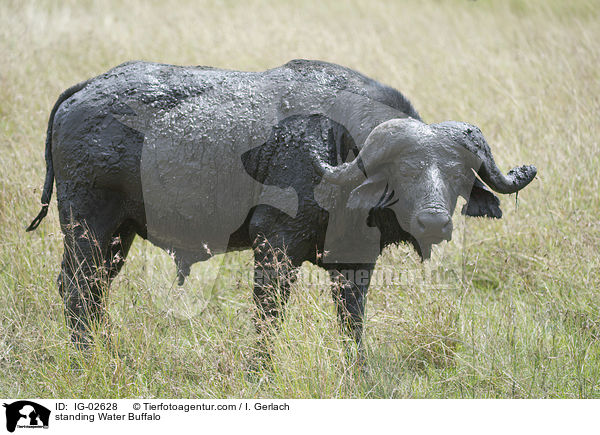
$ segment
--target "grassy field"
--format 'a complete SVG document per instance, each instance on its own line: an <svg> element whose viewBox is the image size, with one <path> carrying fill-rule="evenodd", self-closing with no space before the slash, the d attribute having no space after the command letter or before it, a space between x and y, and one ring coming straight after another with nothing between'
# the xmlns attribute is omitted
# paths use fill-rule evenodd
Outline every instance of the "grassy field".
<svg viewBox="0 0 600 435"><path fill-rule="evenodd" d="M219 2L15 1L0 2L0 396L6 397L401 398L600 398L600 203L599 186L600 152L600 1L552 1L260 2ZM256 337L251 321L250 252L233 253L194 268L184 290L194 296L194 285L220 261L231 270L210 293L195 294L200 313L192 317L173 314L173 306L183 307L184 298L172 289L176 271L169 255L138 238L122 273L110 289L109 308L116 353L100 345L85 359L71 347L55 282L63 250L54 198L49 216L34 234L23 230L37 212L45 168L43 156L47 117L59 93L71 85L131 59L258 70L276 66L294 58L322 59L346 65L397 88L409 97L426 121L463 120L481 127L503 171L523 162L537 165L540 175L517 197L502 197L504 217L500 222L455 216L454 241L436 248L432 260L423 266L406 245L386 250L378 263L378 270L402 269L405 279L389 285L379 280L370 289L365 336L370 372L363 376L347 363L328 287L302 280L295 285L286 320L274 343L273 370L264 376L245 376ZM324 279L325 273L304 265L305 272Z"/></svg>

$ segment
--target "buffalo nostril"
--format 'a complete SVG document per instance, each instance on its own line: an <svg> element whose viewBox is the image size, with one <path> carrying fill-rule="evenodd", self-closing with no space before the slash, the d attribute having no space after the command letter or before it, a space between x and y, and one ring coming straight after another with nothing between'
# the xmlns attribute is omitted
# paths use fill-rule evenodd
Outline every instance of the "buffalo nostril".
<svg viewBox="0 0 600 435"><path fill-rule="evenodd" d="M416 228L419 233L423 235L427 235L445 237L452 231L451 217L446 213L434 212L421 212L416 217Z"/></svg>

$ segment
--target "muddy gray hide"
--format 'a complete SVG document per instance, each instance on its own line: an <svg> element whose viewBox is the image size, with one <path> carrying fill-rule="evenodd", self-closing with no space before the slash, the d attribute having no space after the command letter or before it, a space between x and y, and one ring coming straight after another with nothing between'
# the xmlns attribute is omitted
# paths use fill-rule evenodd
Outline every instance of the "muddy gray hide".
<svg viewBox="0 0 600 435"><path fill-rule="evenodd" d="M346 127L359 149L374 127L387 120L407 116L401 112L357 93L301 82L290 72L282 70L254 73L208 70L198 73L199 86L208 90L202 95L186 99L170 110L158 109L134 100L126 101L136 115L120 116L120 121L145 135L141 163L141 176L147 223L148 239L157 245L174 253L183 268L226 250L230 235L241 226L252 207L261 204L270 205L294 217L297 211L298 197L293 187L284 189L259 183L246 172L240 157L247 151L265 143L274 127L285 118L296 115L322 114ZM329 254L327 262L354 262L371 261L379 253L379 230L366 226L368 210L349 210L342 199L348 192L341 186L323 181L315 192L315 200L330 213L325 249Z"/></svg>

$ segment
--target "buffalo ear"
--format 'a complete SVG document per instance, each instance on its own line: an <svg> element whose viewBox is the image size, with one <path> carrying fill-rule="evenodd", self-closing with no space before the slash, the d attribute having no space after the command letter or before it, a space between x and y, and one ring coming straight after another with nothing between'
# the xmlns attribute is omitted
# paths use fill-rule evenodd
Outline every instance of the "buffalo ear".
<svg viewBox="0 0 600 435"><path fill-rule="evenodd" d="M487 217L500 219L502 216L502 212L500 208L500 199L492 193L482 182L476 179L467 202L462 209L462 214L467 216L478 217Z"/></svg>
<svg viewBox="0 0 600 435"><path fill-rule="evenodd" d="M377 205L381 198L387 186L387 179L381 174L376 174L373 176L368 178L360 185L351 191L348 198L347 205L350 209L360 209L369 210Z"/></svg>

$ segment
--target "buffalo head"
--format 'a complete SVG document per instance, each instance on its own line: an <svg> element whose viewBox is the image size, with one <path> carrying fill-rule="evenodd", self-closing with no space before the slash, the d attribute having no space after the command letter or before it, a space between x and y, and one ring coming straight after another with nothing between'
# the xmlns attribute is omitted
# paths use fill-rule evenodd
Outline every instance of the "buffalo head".
<svg viewBox="0 0 600 435"><path fill-rule="evenodd" d="M422 257L426 259L430 257L432 245L451 239L453 227L451 218L459 195L470 201L473 192L473 201L480 201L479 205L470 203L465 214L501 217L497 198L476 178L476 174L494 191L505 194L517 192L531 182L537 171L534 166L522 166L512 169L504 176L495 163L491 151L480 130L476 127L466 123L452 121L429 125L412 118L387 120L374 128L367 138L357 158L350 162L337 166L330 166L319 161L317 168L326 182L355 186L348 198L348 208L368 208L381 207L392 209L402 229L411 234L419 245ZM481 201L490 203L488 209L496 211L472 212L482 208Z"/></svg>

